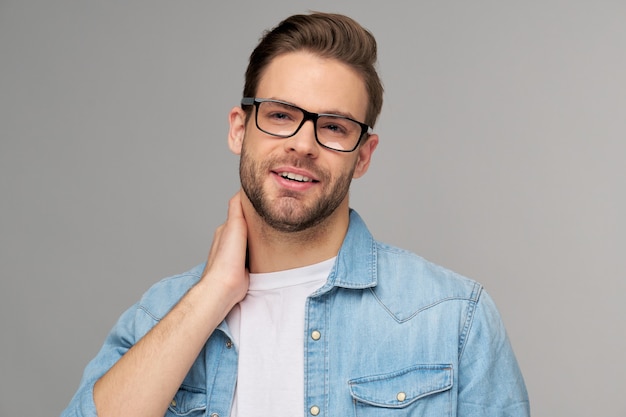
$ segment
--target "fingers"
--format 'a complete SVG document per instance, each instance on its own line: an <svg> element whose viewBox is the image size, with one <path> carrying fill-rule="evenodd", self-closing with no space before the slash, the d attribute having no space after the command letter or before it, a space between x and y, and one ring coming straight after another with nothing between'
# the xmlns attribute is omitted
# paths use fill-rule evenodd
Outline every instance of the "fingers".
<svg viewBox="0 0 626 417"><path fill-rule="evenodd" d="M245 219L241 202L241 195L238 191L229 201L228 214L227 219L225 225L228 229L235 231L240 234L241 238L247 241L247 225Z"/></svg>
<svg viewBox="0 0 626 417"><path fill-rule="evenodd" d="M241 197L239 191L229 200L227 218L225 222L216 229L210 251L209 252L206 270L210 269L216 261L220 258L224 261L233 261L239 257L243 257L243 263L245 263L245 255L247 244L247 227L241 203Z"/></svg>
<svg viewBox="0 0 626 417"><path fill-rule="evenodd" d="M241 198L241 191L239 191L229 200L227 220L232 219L236 219L245 221L242 205Z"/></svg>
<svg viewBox="0 0 626 417"><path fill-rule="evenodd" d="M217 251L218 245L217 243L219 242L224 228L224 224L222 224L215 230L213 238L213 242L210 249L208 256L207 263L205 270L209 269L211 266L215 257Z"/></svg>
<svg viewBox="0 0 626 417"><path fill-rule="evenodd" d="M228 213L227 217L228 219L236 217L243 216L241 206L241 199L239 193L237 193L229 200L228 209Z"/></svg>

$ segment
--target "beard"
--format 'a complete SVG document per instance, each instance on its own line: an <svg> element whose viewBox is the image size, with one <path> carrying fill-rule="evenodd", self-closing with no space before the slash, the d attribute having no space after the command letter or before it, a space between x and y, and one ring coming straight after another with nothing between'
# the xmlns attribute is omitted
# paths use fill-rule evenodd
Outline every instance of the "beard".
<svg viewBox="0 0 626 417"><path fill-rule="evenodd" d="M308 159L285 159L269 158L262 161L255 161L246 151L245 141L241 153L239 171L242 188L258 215L264 220L267 225L280 232L298 232L313 228L321 223L331 215L340 205L348 194L350 185L356 165L333 180L329 173L318 168ZM313 202L306 203L302 194L296 191L284 190L274 199L270 198L264 189L263 184L271 166L288 165L305 169L315 174L322 187L322 195Z"/></svg>

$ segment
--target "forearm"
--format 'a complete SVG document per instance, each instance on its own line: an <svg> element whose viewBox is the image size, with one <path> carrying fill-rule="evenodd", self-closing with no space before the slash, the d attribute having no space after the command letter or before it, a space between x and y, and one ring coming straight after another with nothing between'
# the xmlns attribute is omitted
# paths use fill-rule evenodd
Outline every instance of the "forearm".
<svg viewBox="0 0 626 417"><path fill-rule="evenodd" d="M163 416L170 402L209 336L224 318L235 302L224 289L210 288L206 279L195 285L163 319L122 357L94 386L94 401L100 417L113 416L117 417L128 416L138 417L145 416Z"/></svg>

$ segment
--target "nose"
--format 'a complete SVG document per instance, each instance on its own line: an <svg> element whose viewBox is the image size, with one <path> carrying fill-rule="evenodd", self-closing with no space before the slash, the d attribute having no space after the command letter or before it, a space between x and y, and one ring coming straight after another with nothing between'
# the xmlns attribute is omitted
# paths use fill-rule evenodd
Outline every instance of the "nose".
<svg viewBox="0 0 626 417"><path fill-rule="evenodd" d="M284 143L286 153L287 152L295 152L303 156L314 158L318 155L320 148L315 136L315 124L313 120L306 120L296 134L286 139Z"/></svg>

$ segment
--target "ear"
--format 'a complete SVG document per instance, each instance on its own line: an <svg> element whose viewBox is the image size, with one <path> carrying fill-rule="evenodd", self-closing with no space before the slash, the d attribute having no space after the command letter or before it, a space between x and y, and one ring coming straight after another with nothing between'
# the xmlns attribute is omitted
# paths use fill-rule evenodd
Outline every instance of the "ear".
<svg viewBox="0 0 626 417"><path fill-rule="evenodd" d="M246 113L242 108L237 106L232 109L229 113L229 128L228 141L230 150L236 155L240 155L241 153L243 141L245 135L246 119Z"/></svg>
<svg viewBox="0 0 626 417"><path fill-rule="evenodd" d="M379 138L377 134L370 134L366 141L355 151L358 153L357 160L355 170L353 176L354 179L362 177L367 171L369 167L372 155L376 148L379 142Z"/></svg>

